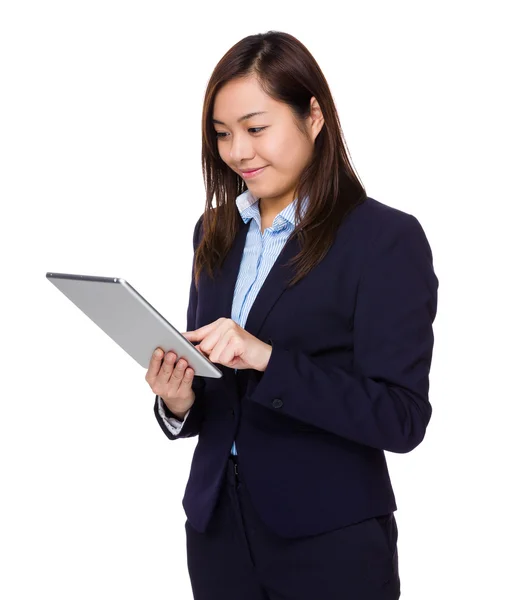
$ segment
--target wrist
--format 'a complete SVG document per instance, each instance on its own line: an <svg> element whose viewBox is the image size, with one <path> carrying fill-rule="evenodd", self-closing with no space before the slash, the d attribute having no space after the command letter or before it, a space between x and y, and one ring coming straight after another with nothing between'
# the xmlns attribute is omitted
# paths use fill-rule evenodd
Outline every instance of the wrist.
<svg viewBox="0 0 508 600"><path fill-rule="evenodd" d="M164 407L171 417L175 418L180 421L183 421L187 411L179 411L172 408L166 403L162 397L160 397L164 406Z"/></svg>
<svg viewBox="0 0 508 600"><path fill-rule="evenodd" d="M265 344L266 348L264 349L263 358L261 362L261 364L258 370L262 372L264 372L266 369L268 365L272 352L272 346L269 344Z"/></svg>
<svg viewBox="0 0 508 600"><path fill-rule="evenodd" d="M172 411L171 411L175 418L180 421L183 422L185 415L187 412L187 411L180 413Z"/></svg>

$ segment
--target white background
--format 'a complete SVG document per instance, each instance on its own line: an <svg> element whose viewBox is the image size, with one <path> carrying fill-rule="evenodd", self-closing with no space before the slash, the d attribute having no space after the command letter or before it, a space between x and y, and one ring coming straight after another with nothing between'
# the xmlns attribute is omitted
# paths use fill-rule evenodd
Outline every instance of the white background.
<svg viewBox="0 0 508 600"><path fill-rule="evenodd" d="M187 567L182 499L197 438L169 442L152 414L154 397L144 378L145 372L45 278L47 271L124 277L181 330L185 331L194 224L204 209L204 188L201 173L201 110L206 84L215 65L231 46L245 36L273 29L289 32L305 44L318 61L332 89L353 161L371 197L417 216L428 236L440 285L431 382L432 419L424 442L408 455L386 454L396 496L402 599L507 598L506 451L506 146L506 33L499 2L317 2L296 4L220 2L204 5L148 1L3 1L0 10L1 369L0 392L0 596L5 599L191 599Z"/></svg>

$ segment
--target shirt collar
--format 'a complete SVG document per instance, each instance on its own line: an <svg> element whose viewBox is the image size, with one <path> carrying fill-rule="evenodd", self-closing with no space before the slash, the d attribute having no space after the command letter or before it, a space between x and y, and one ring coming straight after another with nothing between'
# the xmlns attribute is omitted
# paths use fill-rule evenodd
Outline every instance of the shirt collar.
<svg viewBox="0 0 508 600"><path fill-rule="evenodd" d="M246 224L253 217L260 227L259 198L248 189L236 197L236 204L241 217ZM295 211L295 207L297 199L295 199L278 214L275 218L272 226L275 232L282 229L289 224L294 228L296 219ZM303 202L302 211L302 217L308 207L309 198L307 195Z"/></svg>

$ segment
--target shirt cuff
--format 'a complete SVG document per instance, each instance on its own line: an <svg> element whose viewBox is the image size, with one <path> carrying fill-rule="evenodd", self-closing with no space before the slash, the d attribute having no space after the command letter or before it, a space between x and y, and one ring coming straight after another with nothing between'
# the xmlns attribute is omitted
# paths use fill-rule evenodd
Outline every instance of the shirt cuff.
<svg viewBox="0 0 508 600"><path fill-rule="evenodd" d="M175 435L178 435L182 429L189 414L191 409L190 408L184 416L183 422L179 420L173 417L168 417L166 412L167 408L160 396L157 395L158 411L164 423L170 432Z"/></svg>

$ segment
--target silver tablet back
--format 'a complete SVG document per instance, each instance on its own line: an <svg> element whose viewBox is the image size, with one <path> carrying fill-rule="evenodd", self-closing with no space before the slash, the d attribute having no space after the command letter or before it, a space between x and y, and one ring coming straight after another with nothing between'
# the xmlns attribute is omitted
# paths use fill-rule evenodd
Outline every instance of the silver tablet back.
<svg viewBox="0 0 508 600"><path fill-rule="evenodd" d="M187 340L124 279L106 277L47 272L46 277L111 338L143 367L147 369L154 350L159 347L166 352L173 349L179 358L185 358L198 376L217 378L222 377L222 371L202 354Z"/></svg>

